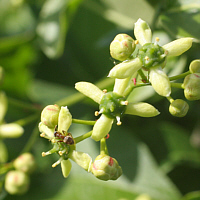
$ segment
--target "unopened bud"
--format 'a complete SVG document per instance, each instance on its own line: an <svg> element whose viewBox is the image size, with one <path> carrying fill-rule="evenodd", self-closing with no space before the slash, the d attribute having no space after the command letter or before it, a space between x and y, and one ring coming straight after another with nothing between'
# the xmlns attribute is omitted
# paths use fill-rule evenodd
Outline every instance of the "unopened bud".
<svg viewBox="0 0 200 200"><path fill-rule="evenodd" d="M200 59L196 60L193 60L190 64L189 69L191 73L200 73Z"/></svg>
<svg viewBox="0 0 200 200"><path fill-rule="evenodd" d="M177 99L175 100L171 103L169 107L169 111L173 116L180 117L184 117L187 113L189 109L189 106L186 101L185 101L181 99Z"/></svg>
<svg viewBox="0 0 200 200"><path fill-rule="evenodd" d="M4 124L0 125L0 137L7 138L16 138L21 136L24 132L24 131L23 127L17 124L13 123L8 123L10 124Z"/></svg>
<svg viewBox="0 0 200 200"><path fill-rule="evenodd" d="M200 73L192 73L194 74L187 75L184 80L183 84L184 90L184 94L187 99L192 101L193 100L199 100L200 98Z"/></svg>
<svg viewBox="0 0 200 200"><path fill-rule="evenodd" d="M133 38L126 34L118 34L111 43L110 46L110 53L113 58L117 60L123 61L130 57L130 56L133 52L135 48L135 44Z"/></svg>
<svg viewBox="0 0 200 200"><path fill-rule="evenodd" d="M99 179L106 181L109 180L115 180L119 178L122 174L122 170L117 161L117 160L109 156L104 154L105 155L101 155L97 156L92 165L91 168L92 173Z"/></svg>
<svg viewBox="0 0 200 200"><path fill-rule="evenodd" d="M19 194L23 194L28 190L29 186L29 181L30 183L29 176L24 173L24 172L16 170L12 170L7 173L5 179L5 190L10 194L14 195Z"/></svg>
<svg viewBox="0 0 200 200"><path fill-rule="evenodd" d="M44 124L50 128L55 128L55 127L58 123L58 119L60 108L58 105L49 105L47 106L43 109L43 110L41 114L41 120Z"/></svg>
<svg viewBox="0 0 200 200"><path fill-rule="evenodd" d="M27 173L29 174L33 172L36 166L35 160L32 154L27 152L28 153L24 153L17 158L15 160L13 163L13 164L15 168L16 169L25 172L23 173Z"/></svg>

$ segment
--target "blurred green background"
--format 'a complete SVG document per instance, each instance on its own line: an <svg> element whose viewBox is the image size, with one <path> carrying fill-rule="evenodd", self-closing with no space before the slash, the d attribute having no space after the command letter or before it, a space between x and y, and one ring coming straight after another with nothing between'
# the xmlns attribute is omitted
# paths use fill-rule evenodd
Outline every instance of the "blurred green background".
<svg viewBox="0 0 200 200"><path fill-rule="evenodd" d="M32 147L28 149L34 154L37 162L37 169L31 177L31 183L29 191L21 196L11 196L2 188L0 199L13 200L40 200L47 199L56 200L60 199L81 200L106 199L113 200L131 200L142 194L147 194L154 200L200 200L200 101L188 102L190 109L186 117L182 118L175 118L168 113L169 103L166 99L160 97L149 87L135 90L129 98L133 101L145 101L154 105L162 113L154 118L143 118L132 116L126 116L122 119L123 123L121 127L114 126L111 132L112 136L108 141L108 147L110 155L117 159L123 170L123 176L116 181L103 182L97 179L74 164L69 177L65 180L62 175L60 165L53 169L51 165L58 159L56 155L41 158L41 152L50 150L51 146L47 140L40 138L37 128L40 119L39 112L43 107L67 97L69 108L74 118L95 120L94 111L98 109L98 105L78 94L74 88L74 84L79 81L86 81L99 84L102 89L112 89L112 81L103 81L114 64L109 53L109 45L117 33L126 33L134 37L133 32L134 24L139 17L148 22L155 36L159 36L161 45L180 37L193 37L195 41L191 49L179 57L170 59L166 68L171 76L188 70L189 64L193 59L200 59L200 0L50 0L0 0L0 64L4 69L4 80L0 87L7 94L9 105L5 120L11 122L37 114L39 118L24 126L25 134L17 139L4 139L8 152L8 162L16 158L28 143ZM93 159L99 154L99 144L88 139L77 146L78 150L89 153ZM88 126L73 124L69 131L75 136L81 135L92 129ZM173 89L172 98L184 98L182 90Z"/></svg>

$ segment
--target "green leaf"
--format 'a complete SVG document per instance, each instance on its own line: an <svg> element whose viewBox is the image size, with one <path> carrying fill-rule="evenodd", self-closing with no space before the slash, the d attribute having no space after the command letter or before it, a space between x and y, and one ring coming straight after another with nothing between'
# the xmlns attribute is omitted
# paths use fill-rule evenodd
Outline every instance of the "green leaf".
<svg viewBox="0 0 200 200"><path fill-rule="evenodd" d="M183 1L179 1L179 4L163 13L160 17L160 20L161 24L165 30L169 32L173 37L192 37L196 39L196 41L200 42L200 34L199 36L200 28L200 2L199 0L193 1L194 0L189 1L181 0Z"/></svg>
<svg viewBox="0 0 200 200"><path fill-rule="evenodd" d="M185 195L181 200L199 200L200 198L200 191L194 191L196 192L192 192Z"/></svg>

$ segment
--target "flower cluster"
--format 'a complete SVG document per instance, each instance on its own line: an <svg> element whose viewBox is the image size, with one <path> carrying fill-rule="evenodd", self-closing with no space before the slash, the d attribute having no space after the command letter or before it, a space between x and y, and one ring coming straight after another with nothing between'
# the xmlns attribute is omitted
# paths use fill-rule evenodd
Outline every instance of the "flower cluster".
<svg viewBox="0 0 200 200"><path fill-rule="evenodd" d="M71 169L71 159L84 169L94 175L99 179L104 180L115 180L121 176L122 170L116 159L109 156L106 141L115 120L118 126L122 124L121 119L124 114L135 115L141 117L156 117L160 112L151 104L144 102L129 102L128 98L134 88L148 85L152 86L157 94L168 99L170 103L169 112L174 116L179 117L183 117L187 114L189 107L186 101L179 99L174 100L171 96L171 87L176 86L171 80L177 80L169 77L164 71L168 57L173 56L179 56L189 49L192 45L193 38L184 38L178 39L163 46L159 46L159 37L152 43L152 34L149 25L140 18L135 24L134 34L137 40L126 34L118 34L110 44L110 53L112 57L120 62L111 69L108 75L109 78L114 78L115 82L112 91L102 90L92 83L80 81L75 84L75 89L91 99L99 105L99 110L94 113L95 117L101 115L97 120L92 122L93 127L91 131L75 139L72 134L67 132L73 121L72 116L67 107L60 107L56 105L50 105L45 107L41 114L41 121L39 125L40 136L50 140L53 146L51 150L42 153L42 157L56 152L59 155L60 159L51 166L54 167L61 163L61 166L64 177L68 176ZM189 100L196 100L200 99L200 60L196 60L191 63L187 74L181 75L177 78L185 78L183 83L175 83L178 87L184 89L185 97ZM94 160L86 153L76 151L76 144L89 137L96 141L100 141L100 154ZM79 120L80 123L89 124L83 120ZM141 77L142 83L136 83Z"/></svg>

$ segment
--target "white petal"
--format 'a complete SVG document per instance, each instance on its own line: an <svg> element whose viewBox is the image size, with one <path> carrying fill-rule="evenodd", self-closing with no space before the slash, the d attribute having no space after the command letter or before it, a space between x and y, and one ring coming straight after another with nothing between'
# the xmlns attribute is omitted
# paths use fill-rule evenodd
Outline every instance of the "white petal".
<svg viewBox="0 0 200 200"><path fill-rule="evenodd" d="M61 166L62 172L64 177L67 178L71 170L72 165L70 161L71 160L66 159L68 160L62 160L61 162Z"/></svg>
<svg viewBox="0 0 200 200"><path fill-rule="evenodd" d="M173 41L163 46L164 49L168 51L168 56L178 56L182 54L186 51L192 46L193 38L187 37L185 38L181 38Z"/></svg>
<svg viewBox="0 0 200 200"><path fill-rule="evenodd" d="M147 43L151 43L152 41L152 35L151 30L149 26L146 22L139 18L135 24L134 33L134 34L136 38L142 46Z"/></svg>
<svg viewBox="0 0 200 200"><path fill-rule="evenodd" d="M170 96L171 92L171 87L170 82L168 77L163 71L161 67L157 68L151 68L150 71L150 75L149 73L150 79L150 83L151 81L152 86L157 93L162 96L166 97Z"/></svg>
<svg viewBox="0 0 200 200"><path fill-rule="evenodd" d="M123 96L123 94L129 82L130 78L129 76L128 78L122 79L115 79L115 83L114 87L113 92L118 94L119 95Z"/></svg>
<svg viewBox="0 0 200 200"><path fill-rule="evenodd" d="M129 103L126 108L125 114L138 115L136 116L145 117L153 117L158 115L159 113L159 111L153 106L147 103L141 102L137 103Z"/></svg>
<svg viewBox="0 0 200 200"><path fill-rule="evenodd" d="M66 131L67 132L72 122L72 116L67 107L68 106L63 107L62 105L60 112L59 111L58 124L58 131L62 133L62 131Z"/></svg>
<svg viewBox="0 0 200 200"><path fill-rule="evenodd" d="M95 141L99 141L100 140L108 134L111 129L112 125L114 120L110 118L103 114L102 114L100 118L98 119L93 128L92 136L91 136Z"/></svg>
<svg viewBox="0 0 200 200"><path fill-rule="evenodd" d="M104 94L105 93L98 88L98 87L91 83L87 82L79 82L75 84L75 88L80 92L82 93L88 97L92 99L99 104Z"/></svg>
<svg viewBox="0 0 200 200"><path fill-rule="evenodd" d="M142 67L142 64L139 58L135 58L135 59L129 61L125 61L119 64L114 66L110 71L108 77L122 79L126 78L131 76L136 72Z"/></svg>

